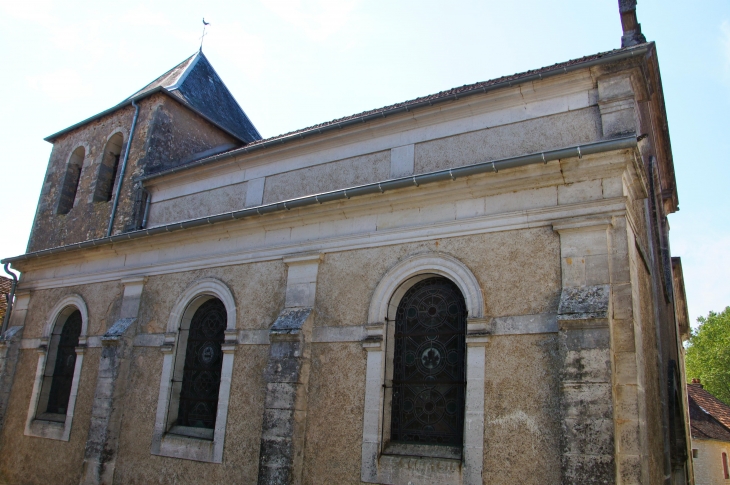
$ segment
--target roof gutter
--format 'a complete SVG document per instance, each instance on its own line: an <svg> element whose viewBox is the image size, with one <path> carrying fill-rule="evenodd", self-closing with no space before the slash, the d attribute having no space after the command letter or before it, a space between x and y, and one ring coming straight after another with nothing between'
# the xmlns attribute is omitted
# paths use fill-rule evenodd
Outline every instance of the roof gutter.
<svg viewBox="0 0 730 485"><path fill-rule="evenodd" d="M585 61L543 72L528 74L512 79L492 84L488 86L478 86L453 95L440 98L413 102L342 121L321 127L315 127L290 135L252 143L243 147L163 171L139 177L137 180L145 181L172 174L195 167L212 163L242 154L246 154L306 137L344 128L349 126L356 125L421 108L459 99L525 83L542 80L551 77L595 66L644 55L651 49L651 43L636 48L623 50L614 54L609 53L599 58Z"/></svg>
<svg viewBox="0 0 730 485"><path fill-rule="evenodd" d="M366 195L383 193L387 191L461 178L539 163L544 164L554 160L576 157L636 147L638 142L636 136L632 135L598 142L487 162L483 162L464 166L357 186L283 201L171 224L119 234L107 237L34 252L2 260L1 263L14 263L72 251L100 246L198 227L257 216Z"/></svg>

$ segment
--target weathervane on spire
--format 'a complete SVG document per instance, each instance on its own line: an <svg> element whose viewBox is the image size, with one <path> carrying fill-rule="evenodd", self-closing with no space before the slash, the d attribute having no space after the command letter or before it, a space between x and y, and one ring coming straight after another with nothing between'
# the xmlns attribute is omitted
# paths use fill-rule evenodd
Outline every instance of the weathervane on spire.
<svg viewBox="0 0 730 485"><path fill-rule="evenodd" d="M202 47L205 35L206 35L206 31L205 33L206 28L210 23L205 21L204 17L202 20L204 26L203 28L203 32L201 37L201 41L199 50L202 52Z"/></svg>

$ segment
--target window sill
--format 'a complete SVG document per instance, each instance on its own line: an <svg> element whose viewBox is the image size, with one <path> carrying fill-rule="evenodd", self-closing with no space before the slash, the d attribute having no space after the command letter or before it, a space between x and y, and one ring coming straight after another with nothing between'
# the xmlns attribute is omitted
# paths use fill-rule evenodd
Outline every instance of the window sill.
<svg viewBox="0 0 730 485"><path fill-rule="evenodd" d="M420 458L438 458L456 460L461 461L462 455L462 448L455 446L429 445L424 445L405 443L389 443L383 451L383 455L406 456Z"/></svg>
<svg viewBox="0 0 730 485"><path fill-rule="evenodd" d="M214 437L214 429L210 428L203 428L183 426L173 426L168 433L174 435L182 436L186 437L206 440L213 441Z"/></svg>
<svg viewBox="0 0 730 485"><path fill-rule="evenodd" d="M438 483L444 485L462 485L462 464L461 460L445 458L401 455L383 454L378 459L378 475L376 479L367 481L373 483L387 484L396 483L421 483L422 477L428 477L428 483Z"/></svg>
<svg viewBox="0 0 730 485"><path fill-rule="evenodd" d="M65 423L66 419L66 414L54 413L43 413L38 415L35 420L44 421L54 422L59 423Z"/></svg>
<svg viewBox="0 0 730 485"><path fill-rule="evenodd" d="M28 423L24 434L28 436L65 441L69 441L69 430L67 426L67 416L48 413L44 413Z"/></svg>
<svg viewBox="0 0 730 485"><path fill-rule="evenodd" d="M215 457L215 442L211 439L207 439L180 433L192 429L197 431L197 428L193 428L178 426L174 426L169 433L165 433L159 443L159 448L153 447L152 454L169 457L212 463L221 463L222 459Z"/></svg>

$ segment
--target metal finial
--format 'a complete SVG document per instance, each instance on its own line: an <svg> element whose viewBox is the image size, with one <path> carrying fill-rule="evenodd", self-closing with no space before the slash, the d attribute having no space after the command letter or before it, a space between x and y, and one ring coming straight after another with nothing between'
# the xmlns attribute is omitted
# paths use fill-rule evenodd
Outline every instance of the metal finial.
<svg viewBox="0 0 730 485"><path fill-rule="evenodd" d="M205 31L206 31L206 27L211 23L205 21L204 17L202 20L203 26L203 32L200 38L200 46L199 50L202 51L202 47L205 35L207 35Z"/></svg>

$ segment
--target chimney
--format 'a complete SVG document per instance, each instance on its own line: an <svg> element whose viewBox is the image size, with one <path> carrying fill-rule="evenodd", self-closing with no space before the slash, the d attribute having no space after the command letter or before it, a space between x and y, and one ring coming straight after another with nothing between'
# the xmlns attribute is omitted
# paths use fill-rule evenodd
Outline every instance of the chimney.
<svg viewBox="0 0 730 485"><path fill-rule="evenodd" d="M703 384L702 386L701 381L699 378L693 378L691 383L694 384L698 385L701 388L703 388Z"/></svg>
<svg viewBox="0 0 730 485"><path fill-rule="evenodd" d="M621 39L621 48L632 46L646 42L646 39L641 32L641 26L638 22L636 12L637 0L619 0L619 7L623 31L623 35Z"/></svg>

